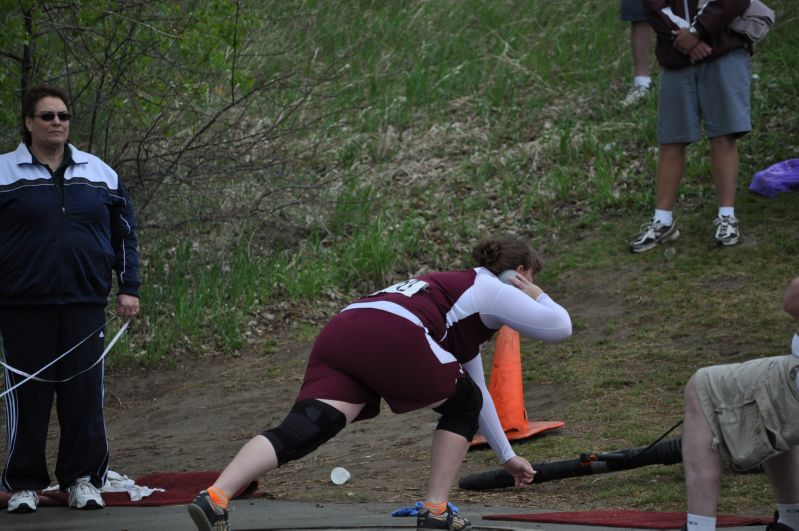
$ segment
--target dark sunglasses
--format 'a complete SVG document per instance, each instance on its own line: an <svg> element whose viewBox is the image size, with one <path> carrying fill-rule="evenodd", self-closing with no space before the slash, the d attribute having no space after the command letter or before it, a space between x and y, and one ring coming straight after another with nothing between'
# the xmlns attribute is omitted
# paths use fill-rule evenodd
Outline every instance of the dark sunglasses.
<svg viewBox="0 0 799 531"><path fill-rule="evenodd" d="M56 115L60 121L65 122L69 121L71 117L70 113L66 112L60 112L56 113L52 112L44 112L37 115L35 114L31 116L37 117L47 122L51 122L55 119Z"/></svg>

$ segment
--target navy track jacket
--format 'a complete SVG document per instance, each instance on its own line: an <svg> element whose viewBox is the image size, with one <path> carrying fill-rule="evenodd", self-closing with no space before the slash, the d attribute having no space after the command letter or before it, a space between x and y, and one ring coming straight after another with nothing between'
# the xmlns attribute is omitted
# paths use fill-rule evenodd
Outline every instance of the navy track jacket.
<svg viewBox="0 0 799 531"><path fill-rule="evenodd" d="M134 207L115 171L96 156L81 151L69 144L72 160L64 175L63 202L47 168L34 162L28 147L23 142L15 151L0 155L0 307L61 304L107 304L112 282L112 269L117 275L119 293L137 296L140 284Z"/></svg>

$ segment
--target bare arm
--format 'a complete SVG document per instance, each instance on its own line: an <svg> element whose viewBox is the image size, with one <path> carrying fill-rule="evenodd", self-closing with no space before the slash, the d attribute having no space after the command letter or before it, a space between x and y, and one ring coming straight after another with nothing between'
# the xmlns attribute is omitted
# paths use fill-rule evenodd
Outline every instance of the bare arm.
<svg viewBox="0 0 799 531"><path fill-rule="evenodd" d="M799 277L795 277L789 284L785 291L783 305L786 312L795 320L796 330L792 340L791 347L792 352L794 355L799 356ZM799 379L797 384L799 386Z"/></svg>

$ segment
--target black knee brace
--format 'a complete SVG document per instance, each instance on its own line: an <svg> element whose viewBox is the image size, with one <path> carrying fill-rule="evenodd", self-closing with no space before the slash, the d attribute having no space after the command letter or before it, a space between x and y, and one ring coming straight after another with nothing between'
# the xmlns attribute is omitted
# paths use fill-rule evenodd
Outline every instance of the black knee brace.
<svg viewBox="0 0 799 531"><path fill-rule="evenodd" d="M479 427L479 416L483 402L483 398L481 390L468 374L457 381L455 394L433 410L442 414L436 429L446 430L461 435L471 442Z"/></svg>
<svg viewBox="0 0 799 531"><path fill-rule="evenodd" d="M261 434L271 442L276 452L279 466L307 455L315 450L322 444L334 436L346 426L346 418L340 411L328 404L315 399L310 399L296 402L287 416L279 426L266 431Z"/></svg>

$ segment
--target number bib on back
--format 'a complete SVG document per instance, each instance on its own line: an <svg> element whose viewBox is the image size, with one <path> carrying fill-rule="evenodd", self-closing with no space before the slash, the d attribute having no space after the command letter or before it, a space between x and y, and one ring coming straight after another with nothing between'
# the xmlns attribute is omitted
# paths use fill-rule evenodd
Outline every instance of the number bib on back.
<svg viewBox="0 0 799 531"><path fill-rule="evenodd" d="M398 283L371 294L370 296L373 296L384 293L396 293L411 297L415 294L426 289L429 285L427 282L416 279L410 279L405 281Z"/></svg>

